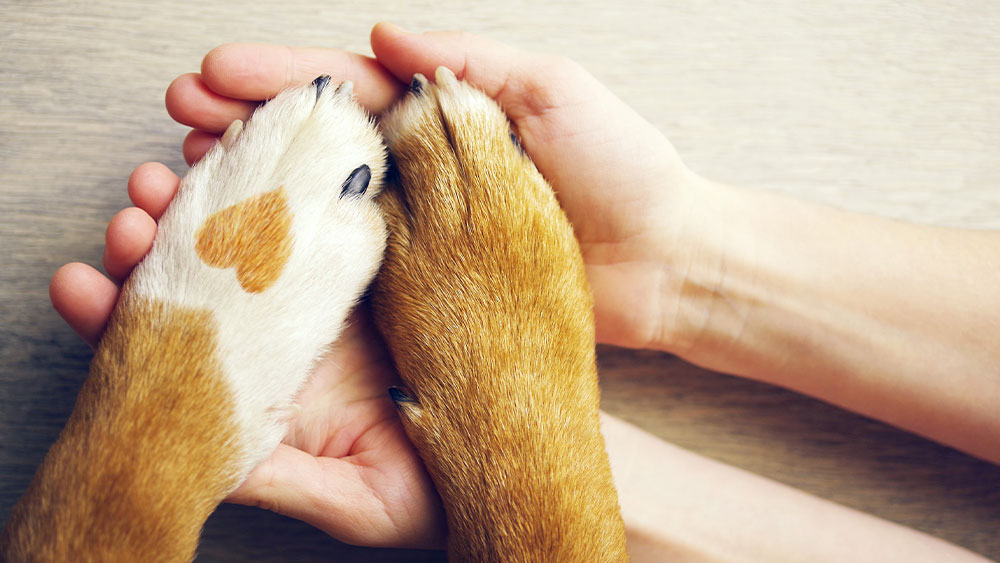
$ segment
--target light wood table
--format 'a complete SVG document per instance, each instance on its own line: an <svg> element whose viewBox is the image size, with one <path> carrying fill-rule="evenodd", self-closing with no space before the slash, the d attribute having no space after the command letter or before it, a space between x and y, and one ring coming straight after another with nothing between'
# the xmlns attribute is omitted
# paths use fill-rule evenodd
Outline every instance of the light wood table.
<svg viewBox="0 0 1000 563"><path fill-rule="evenodd" d="M183 174L179 145L186 130L169 119L162 105L164 88L175 75L197 70L201 56L218 43L238 40L366 49L371 24L385 18L415 30L463 28L531 49L569 55L580 62L671 138L691 168L720 181L775 190L854 210L924 222L982 228L1000 226L1000 3L964 2L956 8L929 1L884 5L856 0L819 5L801 2L619 2L613 7L591 0L541 5L513 0L488 4L385 1L357 5L291 0L266 4L243 2L0 2L0 521L5 518L67 417L92 355L49 307L46 285L55 268L72 259L99 265L106 221L128 202L124 184L134 165L157 159ZM847 505L929 532L994 558L1000 558L1000 468L790 392L700 370L664 354L600 348L605 409L679 445ZM224 505L208 522L199 561L438 561L442 554L346 547L304 524L257 509Z"/></svg>

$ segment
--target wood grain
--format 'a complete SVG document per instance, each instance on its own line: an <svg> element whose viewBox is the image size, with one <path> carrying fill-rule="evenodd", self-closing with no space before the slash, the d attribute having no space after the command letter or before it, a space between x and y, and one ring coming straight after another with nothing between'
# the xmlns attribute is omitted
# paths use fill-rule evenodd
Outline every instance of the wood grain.
<svg viewBox="0 0 1000 563"><path fill-rule="evenodd" d="M45 286L57 266L76 259L99 265L106 222L128 202L124 186L132 167L156 159L183 174L179 145L186 130L169 119L162 105L164 89L176 75L197 70L202 55L217 44L235 40L341 47L367 52L367 33L373 23L387 18L413 30L463 28L526 48L567 55L579 61L671 138L690 166L713 179L774 190L851 209L917 221L980 228L1000 228L1000 4L986 2L828 3L778 2L584 2L536 4L518 0L486 4L379 1L358 5L290 0L278 3L214 2L135 3L99 0L88 2L0 1L0 519L4 519L68 416L92 353L51 311ZM666 355L600 348L604 408L674 443L828 498L928 532L996 559L1000 556L1000 469L861 417L779 389L703 371ZM439 561L438 553L345 547L306 525L257 509L224 505L209 521L198 561Z"/></svg>

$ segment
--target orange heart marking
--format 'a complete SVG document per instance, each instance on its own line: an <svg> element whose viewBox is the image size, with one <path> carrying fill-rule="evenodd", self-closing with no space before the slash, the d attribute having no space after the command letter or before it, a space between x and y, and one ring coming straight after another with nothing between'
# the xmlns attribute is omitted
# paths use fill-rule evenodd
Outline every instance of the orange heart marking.
<svg viewBox="0 0 1000 563"><path fill-rule="evenodd" d="M259 293L274 284L279 277L291 254L292 244L290 231L292 216L288 206L283 186L275 190L258 195L215 213L208 218L195 234L196 241L195 248L202 261L211 267L222 268L235 267L237 279L241 287L249 293Z"/></svg>

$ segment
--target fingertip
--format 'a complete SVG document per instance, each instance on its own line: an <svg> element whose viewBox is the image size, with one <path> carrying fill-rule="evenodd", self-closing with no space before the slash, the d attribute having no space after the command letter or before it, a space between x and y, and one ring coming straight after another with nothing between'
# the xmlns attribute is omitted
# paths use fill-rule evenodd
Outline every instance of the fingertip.
<svg viewBox="0 0 1000 563"><path fill-rule="evenodd" d="M151 249L157 228L155 221L143 210L136 207L124 209L116 214L109 223L106 232L106 242L103 263L105 270L111 278L119 281L123 280Z"/></svg>
<svg viewBox="0 0 1000 563"><path fill-rule="evenodd" d="M309 70L317 60L325 58L312 56L314 51L321 51L340 59L341 52L330 49L299 49L287 46L252 43L227 43L214 48L206 54L202 61L201 78L211 91L230 98L257 101L271 99L284 88L310 81L320 74L338 75L338 70L323 71ZM303 52L311 53L303 56Z"/></svg>
<svg viewBox="0 0 1000 563"><path fill-rule="evenodd" d="M177 122L199 129L221 133L236 119L247 119L256 107L256 103L234 98L218 93L208 86L202 76L197 73L189 73L177 77L168 87L165 97L165 104L169 115Z"/></svg>
<svg viewBox="0 0 1000 563"><path fill-rule="evenodd" d="M436 31L418 34L403 31L390 24L378 24L371 31L371 44L377 60L400 80L408 83L416 72L432 77L440 66L451 70L458 78L481 90L499 103L514 123L525 117L535 116L568 103L576 103L607 92L584 68L564 57L529 53L489 38L462 31Z"/></svg>
<svg viewBox="0 0 1000 563"><path fill-rule="evenodd" d="M411 35L394 24L385 22L379 22L372 29L370 33L370 43L377 61L391 73L402 83L408 83L414 74L422 71L416 70L418 63L414 60L422 56L421 49L414 50L410 48L407 40Z"/></svg>
<svg viewBox="0 0 1000 563"><path fill-rule="evenodd" d="M92 348L96 346L118 299L119 291L114 283L89 265L74 262L62 266L52 276L49 287L50 299L54 308L73 330L79 334Z"/></svg>
<svg viewBox="0 0 1000 563"><path fill-rule="evenodd" d="M217 74L226 67L230 54L234 49L239 50L242 44L238 43L224 43L213 48L203 57L200 68L201 76L205 79L206 83L211 84Z"/></svg>
<svg viewBox="0 0 1000 563"><path fill-rule="evenodd" d="M201 78L210 90L217 94L243 100L262 100L272 98L282 89L311 81L320 75L329 74L335 82L352 81L355 86L355 94L359 103L373 113L380 113L402 93L404 86L371 57L338 49L290 47L249 43L230 43L213 48L202 60Z"/></svg>
<svg viewBox="0 0 1000 563"><path fill-rule="evenodd" d="M200 160L215 144L219 138L217 135L209 132L193 129L185 138L182 148L182 152L185 159L189 166L192 166Z"/></svg>
<svg viewBox="0 0 1000 563"><path fill-rule="evenodd" d="M154 219L158 219L166 209L176 193L181 179L162 163L154 162L148 162L137 167L130 176L128 182L128 195L135 206L141 209Z"/></svg>
<svg viewBox="0 0 1000 563"><path fill-rule="evenodd" d="M50 298L58 310L62 310L62 306L65 302L64 297L68 295L68 289L72 286L74 281L79 278L82 270L88 269L92 269L90 266L79 262L74 262L65 264L57 269L51 278L49 288Z"/></svg>
<svg viewBox="0 0 1000 563"><path fill-rule="evenodd" d="M226 43L213 48L203 57L201 65L201 78L212 91L233 98L258 101L273 97L280 88L276 89L272 85L259 83L261 76L282 75L284 79L288 73L282 73L274 64L273 58L265 55L269 49L288 49L286 48L248 43Z"/></svg>
<svg viewBox="0 0 1000 563"><path fill-rule="evenodd" d="M196 73L186 73L177 77L168 85L164 99L166 109L169 115L176 121L193 127L187 114L189 111L186 106L192 95L192 91L202 88L200 76Z"/></svg>
<svg viewBox="0 0 1000 563"><path fill-rule="evenodd" d="M387 22L378 22L373 27L370 33L370 40L373 45L376 43L383 44L397 37L409 35L410 33L395 23Z"/></svg>

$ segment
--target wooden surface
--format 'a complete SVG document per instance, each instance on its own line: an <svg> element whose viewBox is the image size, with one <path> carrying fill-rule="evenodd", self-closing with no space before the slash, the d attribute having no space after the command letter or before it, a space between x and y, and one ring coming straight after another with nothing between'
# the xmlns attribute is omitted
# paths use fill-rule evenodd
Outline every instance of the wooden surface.
<svg viewBox="0 0 1000 563"><path fill-rule="evenodd" d="M201 55L219 43L239 40L366 49L371 24L386 18L412 29L463 28L527 48L564 54L577 59L671 138L692 168L714 179L776 190L851 209L930 223L986 228L1000 228L1000 4L990 1L877 3L733 2L574 2L537 5L509 0L488 5L390 1L353 5L315 1L148 3L98 0L87 2L0 2L0 520L4 520L70 411L91 354L50 308L46 286L54 269L71 260L99 265L105 224L128 201L124 184L133 167L147 160L162 160L180 174L185 168L179 149L185 129L171 121L162 106L163 92L173 76L198 69ZM853 507L929 532L994 558L1000 558L1000 469L886 426L785 391L703 371L663 354L600 348L604 408L676 444ZM224 505L209 522L198 561L414 561L441 560L440 553L372 550L343 546L303 524L257 509Z"/></svg>

